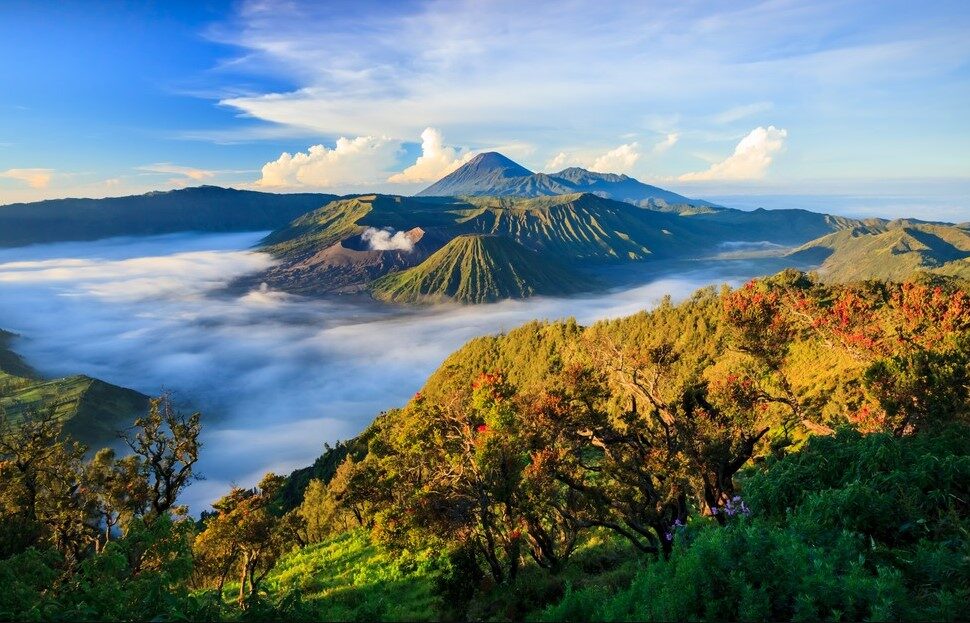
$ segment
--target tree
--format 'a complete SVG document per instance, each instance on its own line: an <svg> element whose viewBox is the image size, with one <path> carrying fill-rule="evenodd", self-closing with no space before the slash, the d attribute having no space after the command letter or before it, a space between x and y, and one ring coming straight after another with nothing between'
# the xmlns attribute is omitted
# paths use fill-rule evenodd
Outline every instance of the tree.
<svg viewBox="0 0 970 623"><path fill-rule="evenodd" d="M170 396L164 395L151 400L149 412L145 417L136 420L134 433L126 435L124 439L134 455L145 466L149 488L148 497L148 521L163 515L174 506L181 491L192 482L193 477L198 478L193 472L200 448L201 414L197 412L187 416L175 409Z"/></svg>
<svg viewBox="0 0 970 623"><path fill-rule="evenodd" d="M2 554L11 555L33 545L46 544L58 549L71 563L79 561L90 538L90 529L85 522L87 510L81 478L81 465L86 448L80 444L66 439L62 434L63 425L53 408L38 412L27 412L16 422L0 411L0 510L3 526Z"/></svg>
<svg viewBox="0 0 970 623"><path fill-rule="evenodd" d="M239 582L238 602L241 608L257 597L260 585L292 540L288 524L276 511L274 500L285 480L282 476L268 473L254 489L233 488L228 494L212 505L218 513L209 518L203 531L195 539L195 552L206 563L216 579L216 585L221 597L224 584L231 570L235 568Z"/></svg>
<svg viewBox="0 0 970 623"><path fill-rule="evenodd" d="M85 465L83 477L87 493L93 499L95 510L93 515L97 522L100 534L95 540L95 549L99 550L111 540L115 528L123 529L133 518L143 516L149 505L149 485L147 475L147 465L132 454L117 460L114 449L105 448L98 451L92 459Z"/></svg>

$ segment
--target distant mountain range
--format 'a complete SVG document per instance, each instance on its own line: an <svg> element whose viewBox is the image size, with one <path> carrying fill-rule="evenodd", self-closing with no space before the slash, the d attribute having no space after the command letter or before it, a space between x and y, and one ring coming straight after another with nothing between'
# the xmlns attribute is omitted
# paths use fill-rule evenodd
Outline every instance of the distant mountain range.
<svg viewBox="0 0 970 623"><path fill-rule="evenodd" d="M898 220L889 222L872 222L833 233L807 243L790 253L790 257L821 265L818 272L823 279L834 282L848 282L868 279L901 280L919 271L970 278L970 224L954 225L907 220Z"/></svg>
<svg viewBox="0 0 970 623"><path fill-rule="evenodd" d="M791 261L821 264L822 275L831 280L853 280L869 277L902 278L916 269L963 275L967 265L967 226L875 219L859 220L796 209L744 211L722 207L643 183L626 175L593 172L574 167L552 174L535 173L494 151L477 156L413 197L372 194L339 197L325 193L277 194L205 186L119 198L56 200L0 206L0 246L193 231L206 232L273 230L260 246L280 261L266 272L241 279L236 285L249 286L264 284L290 292L306 294L369 292L378 299L409 303L445 300L472 303L539 294L566 294L594 287L587 268L599 264L708 257L736 253L735 249L755 243L777 255L792 247Z"/></svg>
<svg viewBox="0 0 970 623"><path fill-rule="evenodd" d="M278 194L230 189L213 186L202 186L133 196L96 199L60 199L0 206L0 247L66 241L92 240L116 236L141 236L190 231L207 232L226 232L272 230L284 226L295 218L334 199L335 195L314 193Z"/></svg>
<svg viewBox="0 0 970 623"><path fill-rule="evenodd" d="M591 193L601 197L613 199L652 209L682 213L710 212L721 208L709 202L685 197L676 193L643 183L626 175L594 172L576 167L568 168L554 174L534 173L497 152L485 152L477 155L458 169L420 192L416 196L503 196L534 197L581 193Z"/></svg>
<svg viewBox="0 0 970 623"><path fill-rule="evenodd" d="M83 442L93 444L108 443L114 440L118 431L131 425L135 418L144 414L148 407L148 397L138 392L83 375L76 375L53 379L43 379L11 348L15 334L0 329L0 410L15 422L29 412L51 409L65 422L65 432Z"/></svg>

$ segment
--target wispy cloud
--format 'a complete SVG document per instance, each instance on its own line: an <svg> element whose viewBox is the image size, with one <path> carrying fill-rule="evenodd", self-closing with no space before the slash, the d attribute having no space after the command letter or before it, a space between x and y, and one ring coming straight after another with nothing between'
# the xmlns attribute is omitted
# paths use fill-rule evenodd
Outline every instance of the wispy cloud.
<svg viewBox="0 0 970 623"><path fill-rule="evenodd" d="M179 186L194 182L201 182L216 176L216 172L209 170L186 166L177 165L169 163L157 163L149 165L137 166L137 170L149 173L172 175L177 176L168 180L171 184Z"/></svg>
<svg viewBox="0 0 970 623"><path fill-rule="evenodd" d="M772 102L758 102L754 103L733 107L718 113L712 116L712 120L718 124L728 124L762 112L766 112L772 110L774 106Z"/></svg>
<svg viewBox="0 0 970 623"><path fill-rule="evenodd" d="M0 177L16 180L22 182L35 189L43 189L48 187L51 181L54 172L52 169L40 168L12 168L4 171L0 171Z"/></svg>

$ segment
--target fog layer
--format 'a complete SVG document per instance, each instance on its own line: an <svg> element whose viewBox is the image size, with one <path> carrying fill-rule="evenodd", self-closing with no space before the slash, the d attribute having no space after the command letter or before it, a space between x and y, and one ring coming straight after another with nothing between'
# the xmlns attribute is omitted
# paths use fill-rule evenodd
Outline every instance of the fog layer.
<svg viewBox="0 0 970 623"><path fill-rule="evenodd" d="M268 469L283 473L311 463L322 452L322 445L356 435L382 410L404 404L447 355L473 336L507 330L533 318L556 319L574 315L581 323L629 314L656 304L666 293L680 299L708 283L736 282L773 269L755 261L686 263L659 276L662 265L643 264L638 285L588 298L509 301L491 305L408 310L383 307L358 298L309 299L261 289L241 294L224 288L233 278L268 267L272 258L246 250L263 235L261 234L177 235L49 245L0 250L0 327L23 335L14 346L42 374L53 376L82 373L153 395L169 389L182 401L204 412L204 449L198 470L207 478L189 488L184 499L198 512L233 483L250 486Z"/></svg>

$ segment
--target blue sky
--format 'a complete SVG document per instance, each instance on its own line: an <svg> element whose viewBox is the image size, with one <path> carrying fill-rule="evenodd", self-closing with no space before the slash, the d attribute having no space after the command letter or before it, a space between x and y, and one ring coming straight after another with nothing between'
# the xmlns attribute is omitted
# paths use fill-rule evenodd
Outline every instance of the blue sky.
<svg viewBox="0 0 970 623"><path fill-rule="evenodd" d="M966 2L549 2L420 2L338 2L46 3L5 0L0 13L0 203L66 196L107 196L205 183L288 192L296 190L413 192L483 149L497 149L535 170L550 171L572 165L624 173L694 196L724 198L740 205L826 205L832 211L970 220L970 11Z"/></svg>

